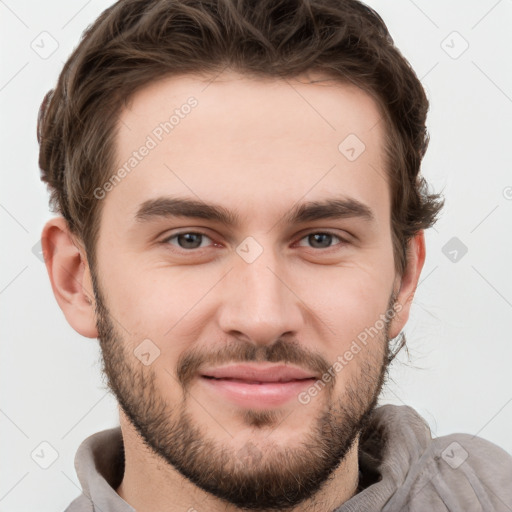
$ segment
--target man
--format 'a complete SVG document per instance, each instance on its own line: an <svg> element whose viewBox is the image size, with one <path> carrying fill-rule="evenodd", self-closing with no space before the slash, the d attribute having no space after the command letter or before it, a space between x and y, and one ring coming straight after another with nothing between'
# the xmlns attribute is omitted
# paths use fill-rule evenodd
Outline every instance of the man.
<svg viewBox="0 0 512 512"><path fill-rule="evenodd" d="M354 0L281 1L179 0L122 0L104 12L89 29L64 68L56 88L42 102L39 121L40 165L59 216L47 222L42 236L45 259L55 296L70 325L83 336L100 339L105 374L120 406L120 427L95 434L81 443L75 461L83 492L67 511L190 511L287 510L292 511L509 510L512 505L512 456L484 439L458 434L432 440L426 423L411 407L376 406L390 360L405 343L402 332L425 259L424 230L433 225L443 204L439 196L428 192L419 170L428 142L425 126L428 103L420 82L391 39L382 20L374 11Z"/></svg>

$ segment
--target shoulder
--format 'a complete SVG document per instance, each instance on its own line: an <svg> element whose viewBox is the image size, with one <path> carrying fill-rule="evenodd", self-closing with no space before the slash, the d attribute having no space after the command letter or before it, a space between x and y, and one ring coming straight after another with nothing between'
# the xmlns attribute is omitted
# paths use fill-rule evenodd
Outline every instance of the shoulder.
<svg viewBox="0 0 512 512"><path fill-rule="evenodd" d="M64 512L95 512L91 501L83 493L72 501L68 507L66 508Z"/></svg>
<svg viewBox="0 0 512 512"><path fill-rule="evenodd" d="M392 493L383 510L387 512L423 511L428 510L432 512L454 510L495 512L512 510L512 455L490 441L468 434L459 433L433 438L427 421L410 406L385 405L376 410L371 427L371 434L365 441L370 449L372 443L385 447L379 470Z"/></svg>
<svg viewBox="0 0 512 512"><path fill-rule="evenodd" d="M503 488L510 490L509 495L512 496L512 455L508 453L502 448L491 442L480 437L461 433L449 435L434 439L432 443L432 449L438 459L443 462L442 466L446 474L456 478L463 478L461 474L472 482L479 481L489 489L499 490Z"/></svg>
<svg viewBox="0 0 512 512"><path fill-rule="evenodd" d="M432 439L416 467L411 468L411 498L421 504L440 502L450 510L475 510L477 503L484 511L510 511L512 507L512 455L493 443L479 437L460 433Z"/></svg>

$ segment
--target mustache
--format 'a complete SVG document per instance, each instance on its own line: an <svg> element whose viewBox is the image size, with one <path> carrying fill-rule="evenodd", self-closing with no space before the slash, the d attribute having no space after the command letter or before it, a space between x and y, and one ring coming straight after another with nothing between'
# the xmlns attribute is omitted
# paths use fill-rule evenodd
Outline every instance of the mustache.
<svg viewBox="0 0 512 512"><path fill-rule="evenodd" d="M239 341L224 346L214 351L207 351L199 348L193 349L181 355L177 362L177 378L186 391L201 367L207 365L221 365L229 363L264 362L280 363L284 364L289 363L311 371L316 374L325 374L331 366L320 354L310 351L295 341L287 341L280 339L270 345L256 345L247 341ZM330 385L334 385L334 379L331 380Z"/></svg>

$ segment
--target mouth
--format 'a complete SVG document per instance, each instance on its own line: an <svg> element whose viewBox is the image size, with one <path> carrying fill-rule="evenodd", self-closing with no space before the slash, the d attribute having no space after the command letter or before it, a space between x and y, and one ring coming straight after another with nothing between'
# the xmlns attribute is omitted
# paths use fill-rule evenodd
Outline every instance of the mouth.
<svg viewBox="0 0 512 512"><path fill-rule="evenodd" d="M200 375L207 378L246 381L244 382L266 383L287 382L299 380L313 379L317 378L317 376L303 369L296 367L287 365L239 364L234 364L215 368L205 368Z"/></svg>
<svg viewBox="0 0 512 512"><path fill-rule="evenodd" d="M299 381L306 380L313 380L309 378L303 379L291 379L274 381L256 380L245 379L231 378L219 378L208 376L202 376L203 378L217 380L229 381L233 382L237 382L249 384L265 384L286 383Z"/></svg>
<svg viewBox="0 0 512 512"><path fill-rule="evenodd" d="M215 399L222 398L242 407L256 409L266 409L284 405L299 394L304 388L311 385L317 380L317 376L301 368L285 365L265 365L261 364L243 365L238 364L221 367L203 369L200 374L201 381L210 392L215 392Z"/></svg>

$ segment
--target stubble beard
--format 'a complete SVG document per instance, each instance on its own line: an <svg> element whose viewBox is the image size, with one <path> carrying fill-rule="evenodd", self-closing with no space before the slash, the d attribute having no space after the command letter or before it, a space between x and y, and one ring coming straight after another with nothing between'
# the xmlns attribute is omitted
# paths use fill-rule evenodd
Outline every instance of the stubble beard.
<svg viewBox="0 0 512 512"><path fill-rule="evenodd" d="M175 373L183 392L181 402L172 405L167 402L156 384L156 375L152 367L143 365L124 348L128 345L116 328L104 302L96 279L95 291L98 336L102 353L103 372L107 379L107 384L127 417L146 446L196 486L208 493L241 509L259 511L290 510L314 497L342 462L360 433L368 424L386 378L389 358L388 321L381 337L372 340L370 349L357 354L359 369L349 381L339 397L334 394L336 375L311 402L323 400L322 408L299 446L285 446L271 440L273 431L279 432L280 422L287 424L278 410L245 410L242 415L247 428L260 429L270 432L264 443L248 442L237 448L208 436L206 429L200 427L188 411L190 401L189 390L194 369L202 362L212 362L203 354L192 352L180 356ZM293 362L311 361L311 355L302 353L300 347L280 339L272 345L256 347L248 342L232 345L216 357L225 361L228 353L240 362L256 361ZM325 370L331 366L316 354L317 370L323 365Z"/></svg>

